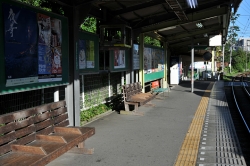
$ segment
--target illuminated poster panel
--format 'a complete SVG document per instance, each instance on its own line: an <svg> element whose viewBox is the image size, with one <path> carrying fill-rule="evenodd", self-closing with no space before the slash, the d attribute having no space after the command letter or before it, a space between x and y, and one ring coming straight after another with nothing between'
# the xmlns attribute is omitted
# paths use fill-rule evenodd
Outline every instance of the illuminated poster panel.
<svg viewBox="0 0 250 166"><path fill-rule="evenodd" d="M125 50L114 50L114 69L125 68Z"/></svg>
<svg viewBox="0 0 250 166"><path fill-rule="evenodd" d="M144 47L144 73L151 73L152 71L152 49L147 47Z"/></svg>
<svg viewBox="0 0 250 166"><path fill-rule="evenodd" d="M53 13L37 9L15 1L1 0L0 5L0 18L0 31L3 32L0 36L0 94L5 94L18 92L22 91L38 89L63 85L68 84L68 66L69 68L68 59L68 22L67 18Z"/></svg>
<svg viewBox="0 0 250 166"><path fill-rule="evenodd" d="M37 52L36 48L37 44L37 30L36 17L36 13L23 8L12 6L7 4L3 4L4 35L4 47L5 53L4 51L5 63L5 70L6 86L14 86L18 85L34 83L38 82L37 71Z"/></svg>
<svg viewBox="0 0 250 166"><path fill-rule="evenodd" d="M140 69L140 65L139 52L139 45L138 44L134 44L133 47L133 70L139 70Z"/></svg>
<svg viewBox="0 0 250 166"><path fill-rule="evenodd" d="M60 81L62 80L62 63L61 42L61 21L57 19L52 18L46 15L38 13L37 16L38 32L38 78L39 82L43 82Z"/></svg>
<svg viewBox="0 0 250 166"><path fill-rule="evenodd" d="M95 66L95 52L94 41L84 40L79 40L78 45L78 53L79 65L79 69L93 69Z"/></svg>

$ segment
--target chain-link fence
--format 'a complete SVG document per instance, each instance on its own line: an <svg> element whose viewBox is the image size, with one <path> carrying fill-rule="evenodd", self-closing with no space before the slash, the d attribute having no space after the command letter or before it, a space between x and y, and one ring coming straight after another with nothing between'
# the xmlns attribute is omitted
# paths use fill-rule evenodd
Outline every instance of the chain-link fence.
<svg viewBox="0 0 250 166"><path fill-rule="evenodd" d="M121 81L121 73L107 73L103 74L96 74L80 76L80 99L81 103L80 108L83 109L89 108L99 104L108 102L112 100L115 96L121 93L120 83ZM83 88L83 84L84 82L84 86Z"/></svg>
<svg viewBox="0 0 250 166"><path fill-rule="evenodd" d="M2 95L0 95L0 115L16 111L24 109L30 108L44 104L53 102L54 100L54 94L55 88L53 87L54 88L50 88L35 90L22 92L10 94ZM64 100L65 98L65 88L64 86L60 86L59 89L59 100Z"/></svg>

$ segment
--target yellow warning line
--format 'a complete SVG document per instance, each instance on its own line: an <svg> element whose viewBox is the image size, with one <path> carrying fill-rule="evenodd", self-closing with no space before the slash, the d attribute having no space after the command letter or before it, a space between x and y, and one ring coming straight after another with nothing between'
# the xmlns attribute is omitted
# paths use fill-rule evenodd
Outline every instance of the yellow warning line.
<svg viewBox="0 0 250 166"><path fill-rule="evenodd" d="M198 107L195 114L188 131L182 145L175 163L175 166L195 166L197 158L198 151L200 140L202 129L204 121L208 103L212 87L213 87L213 83L210 83L202 98Z"/></svg>

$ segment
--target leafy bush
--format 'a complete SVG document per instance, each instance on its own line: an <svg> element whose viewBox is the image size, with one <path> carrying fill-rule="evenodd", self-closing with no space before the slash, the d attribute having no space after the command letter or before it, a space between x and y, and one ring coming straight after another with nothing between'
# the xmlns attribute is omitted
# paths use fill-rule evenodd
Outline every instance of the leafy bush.
<svg viewBox="0 0 250 166"><path fill-rule="evenodd" d="M103 113L106 112L112 108L108 105L104 104L101 104L95 107L90 108L86 110L81 111L80 115L81 121L88 121L94 117Z"/></svg>

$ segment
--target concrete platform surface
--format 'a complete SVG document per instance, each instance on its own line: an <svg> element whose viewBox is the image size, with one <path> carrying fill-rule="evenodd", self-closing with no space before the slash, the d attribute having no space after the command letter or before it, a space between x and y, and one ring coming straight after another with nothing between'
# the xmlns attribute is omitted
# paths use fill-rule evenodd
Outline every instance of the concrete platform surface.
<svg viewBox="0 0 250 166"><path fill-rule="evenodd" d="M85 143L87 148L94 148L94 154L90 155L86 155L67 153L61 156L50 163L46 166L170 166L174 165L177 156L194 115L202 97L206 89L210 83L210 81L194 81L194 92L191 93L191 81L182 81L179 85L175 85L168 97L162 98L161 94L159 95L160 99L155 99L151 102L156 106L143 106L139 107L139 111L144 113L144 116L126 115L121 115L116 112L97 120L87 125L96 129L96 134L90 138Z"/></svg>

